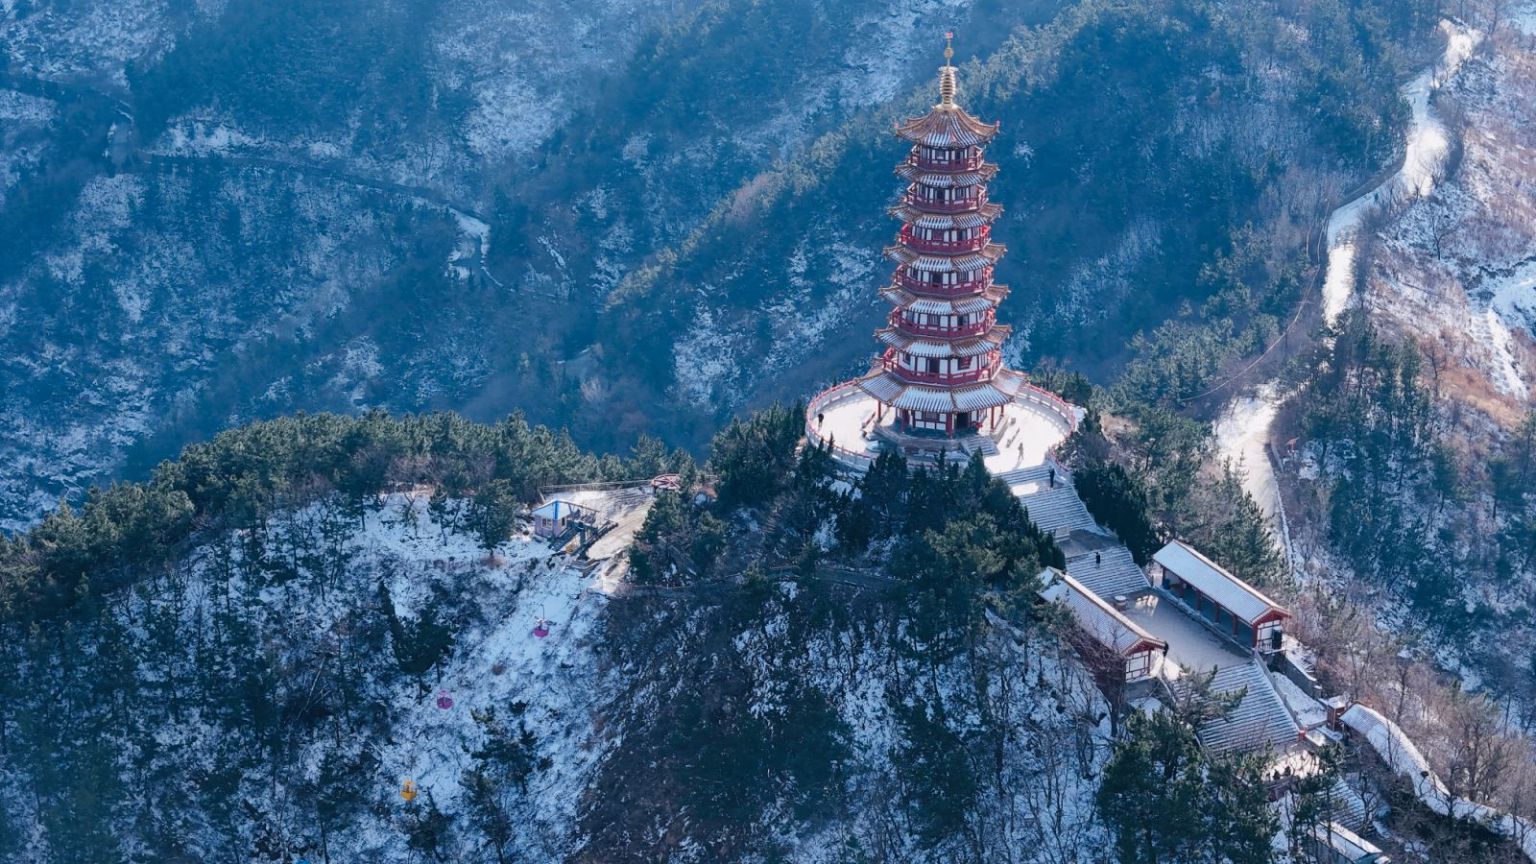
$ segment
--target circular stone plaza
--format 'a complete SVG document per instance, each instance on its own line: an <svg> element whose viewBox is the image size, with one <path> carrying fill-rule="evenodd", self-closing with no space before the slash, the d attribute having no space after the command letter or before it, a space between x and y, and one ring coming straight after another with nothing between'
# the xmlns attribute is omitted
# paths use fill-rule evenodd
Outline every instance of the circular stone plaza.
<svg viewBox="0 0 1536 864"><path fill-rule="evenodd" d="M862 390L857 379L833 387L817 395L808 405L806 432L809 441L828 447L835 460L847 467L863 472L883 450L896 450L915 463L936 463L942 458L967 460L972 452L980 451L990 472L996 474L1040 465L1053 457L1055 449L1075 428L1082 410L1047 391L1025 383L1013 400L996 408L995 422L954 435L902 426L899 413Z"/></svg>
<svg viewBox="0 0 1536 864"><path fill-rule="evenodd" d="M997 309L1010 290L992 281L995 265L1007 250L990 235L1003 208L988 199L988 185L999 171L983 152L999 127L973 118L956 103L956 72L948 46L939 81L940 100L927 114L898 124L894 132L911 145L910 153L894 172L908 184L898 204L889 211L903 224L895 243L883 251L896 266L891 281L879 293L892 307L885 326L875 333L884 350L866 375L825 390L809 402L806 420L807 440L829 448L835 459L851 469L865 470L882 451L895 451L918 463L967 458L979 451L994 474L1041 465L1076 427L1081 411L1033 384L1003 362L1002 347L1012 329L997 322Z"/></svg>

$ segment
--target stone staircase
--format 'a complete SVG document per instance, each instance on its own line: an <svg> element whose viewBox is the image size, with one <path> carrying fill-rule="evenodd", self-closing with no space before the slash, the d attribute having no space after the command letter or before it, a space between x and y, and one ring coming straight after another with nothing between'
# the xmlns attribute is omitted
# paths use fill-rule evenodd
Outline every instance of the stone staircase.
<svg viewBox="0 0 1536 864"><path fill-rule="evenodd" d="M1075 530L1102 531L1072 487L1059 482L1055 488L1046 488L1030 494L1018 495L1032 521L1042 530L1060 537L1065 537Z"/></svg>
<svg viewBox="0 0 1536 864"><path fill-rule="evenodd" d="M1085 551L1067 558L1067 572L1091 591L1103 599L1113 601L1117 595L1131 596L1151 588L1150 582L1127 548L1117 544L1090 551ZM1096 553L1100 558L1095 560Z"/></svg>
<svg viewBox="0 0 1536 864"><path fill-rule="evenodd" d="M1196 733L1202 745L1212 753L1237 752L1263 752L1267 746L1278 753L1297 743L1301 730L1271 682L1268 673L1258 659L1222 668L1215 674L1211 687L1212 693L1246 692L1229 717L1210 720L1200 725Z"/></svg>
<svg viewBox="0 0 1536 864"><path fill-rule="evenodd" d="M994 440L990 436L980 435L970 435L958 439L958 446L967 454L979 452L985 457L989 457L999 455L999 451Z"/></svg>
<svg viewBox="0 0 1536 864"><path fill-rule="evenodd" d="M1034 485L1045 487L1049 485L1051 469L1055 469L1055 482L1057 487L1073 486L1070 472L1053 462L1049 461L1043 464L1010 470L995 475L1013 488Z"/></svg>

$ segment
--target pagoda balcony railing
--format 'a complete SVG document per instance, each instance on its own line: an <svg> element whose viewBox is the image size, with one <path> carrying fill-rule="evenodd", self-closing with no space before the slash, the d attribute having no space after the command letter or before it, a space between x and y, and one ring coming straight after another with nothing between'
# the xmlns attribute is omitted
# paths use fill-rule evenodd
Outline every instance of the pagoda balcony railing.
<svg viewBox="0 0 1536 864"><path fill-rule="evenodd" d="M897 284L908 290L922 295L947 297L968 296L981 293L989 286L992 275L991 268L983 268L981 278L965 282L946 284L922 281L898 271L895 277Z"/></svg>
<svg viewBox="0 0 1536 864"><path fill-rule="evenodd" d="M979 169L984 162L984 155L979 154L968 159L947 161L939 161L927 160L915 155L908 157L907 164L925 171L947 172L966 171L973 171Z"/></svg>
<svg viewBox="0 0 1536 864"><path fill-rule="evenodd" d="M946 326L919 324L904 318L898 310L893 310L888 317L889 324L913 335L946 338L978 337L989 331L995 325L995 314L990 313L985 315L978 321L961 326Z"/></svg>
<svg viewBox="0 0 1536 864"><path fill-rule="evenodd" d="M909 206L923 211L937 213L955 213L968 212L979 209L986 201L984 189L981 194L971 197L945 201L926 199L909 192L905 197L905 201Z"/></svg>
<svg viewBox="0 0 1536 864"><path fill-rule="evenodd" d="M959 385L991 379L995 371L996 358L989 357L988 362L973 369L950 373L939 373L921 372L904 367L893 357L886 356L882 360L882 365L886 370L894 373L902 379L911 383Z"/></svg>
<svg viewBox="0 0 1536 864"><path fill-rule="evenodd" d="M982 226L976 236L960 240L947 240L927 239L914 235L911 227L907 226L900 231L900 243L917 251L943 253L972 252L981 250L988 241L990 234L990 226Z"/></svg>

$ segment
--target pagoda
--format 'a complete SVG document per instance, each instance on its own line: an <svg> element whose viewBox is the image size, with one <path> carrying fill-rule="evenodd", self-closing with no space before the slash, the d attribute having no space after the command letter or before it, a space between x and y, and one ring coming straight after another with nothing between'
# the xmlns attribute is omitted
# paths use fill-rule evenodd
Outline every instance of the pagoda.
<svg viewBox="0 0 1536 864"><path fill-rule="evenodd" d="M870 457L885 445L915 456L961 455L978 450L995 457L1006 434L1008 447L1017 445L1020 461L1039 461L1077 422L1071 406L1027 383L1024 375L1005 366L1001 350L1012 329L997 322L997 309L1009 290L993 281L995 267L1006 248L992 240L992 228L1003 209L988 199L988 187L999 167L985 159L985 148L1000 129L968 114L956 101L957 81L952 44L947 44L939 77L939 100L925 115L896 124L895 134L911 145L909 154L894 171L908 185L890 213L902 223L896 242L883 251L896 266L892 279L879 293L893 308L875 338L885 347L868 374L825 392L812 401L806 424L809 435L848 456ZM849 414L859 412L858 424L850 427ZM868 414L856 406L868 402Z"/></svg>
<svg viewBox="0 0 1536 864"><path fill-rule="evenodd" d="M991 228L1003 208L988 200L987 185L997 174L997 164L985 161L984 149L1000 128L975 119L956 103L956 72L952 45L947 45L940 73L940 100L927 114L896 125L896 135L912 144L908 158L896 167L896 174L908 183L900 202L889 212L903 223L896 243L884 251L896 265L894 279L880 293L894 307L877 337L886 348L873 371L861 380L859 387L895 414L899 430L935 432L950 436L996 428L1001 407L1012 402L1025 383L1023 376L1003 365L1001 348L1011 329L996 322L996 310L1009 291L993 282L994 268L1006 248L991 241Z"/></svg>

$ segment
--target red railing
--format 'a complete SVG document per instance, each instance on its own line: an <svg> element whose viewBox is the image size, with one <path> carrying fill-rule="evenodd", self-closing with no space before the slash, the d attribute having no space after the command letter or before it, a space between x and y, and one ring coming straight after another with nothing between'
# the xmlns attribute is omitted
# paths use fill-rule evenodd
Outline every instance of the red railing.
<svg viewBox="0 0 1536 864"><path fill-rule="evenodd" d="M951 284L942 284L918 280L898 271L895 277L896 282L902 287L919 294L949 297L975 295L986 289L992 275L992 267L986 267L979 271L981 276L970 281Z"/></svg>
<svg viewBox="0 0 1536 864"><path fill-rule="evenodd" d="M945 338L955 338L979 336L987 332L995 323L995 313L989 312L982 316L980 320L966 325L950 327L946 326L919 324L903 317L899 310L892 310L888 317L890 325L915 335Z"/></svg>
<svg viewBox="0 0 1536 864"><path fill-rule="evenodd" d="M905 201L911 207L928 212L941 213L953 213L968 212L979 209L986 202L986 191L985 186L977 186L978 194L972 197L948 201L927 200L922 198L911 191L906 194Z"/></svg>
<svg viewBox="0 0 1536 864"><path fill-rule="evenodd" d="M918 251L944 253L978 251L984 247L990 235L990 226L982 226L978 229L971 229L977 231L976 236L960 240L942 240L922 238L914 235L912 226L904 226L900 233L900 243Z"/></svg>
<svg viewBox="0 0 1536 864"><path fill-rule="evenodd" d="M971 158L956 161L942 162L926 160L916 155L909 156L907 164L922 170L940 172L963 171L973 171L979 169L984 162L984 155L979 154Z"/></svg>
<svg viewBox="0 0 1536 864"><path fill-rule="evenodd" d="M1000 359L1000 352L995 351L987 354L985 363L973 369L954 373L936 373L920 372L901 366L892 353L888 353L882 357L882 364L885 369L896 374L904 380L913 383L946 384L962 384L985 380L991 378Z"/></svg>

